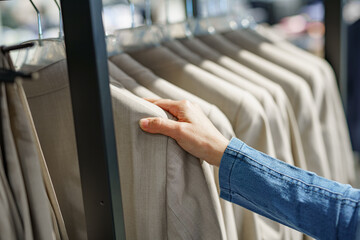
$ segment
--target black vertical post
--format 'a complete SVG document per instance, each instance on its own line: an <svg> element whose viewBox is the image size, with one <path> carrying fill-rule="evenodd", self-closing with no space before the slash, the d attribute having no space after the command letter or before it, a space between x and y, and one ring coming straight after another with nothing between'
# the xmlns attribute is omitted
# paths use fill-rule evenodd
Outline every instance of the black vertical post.
<svg viewBox="0 0 360 240"><path fill-rule="evenodd" d="M68 69L77 143L78 155L83 195L88 239L125 239L121 194L115 140L107 61L107 56L102 18L102 0L61 0L64 28Z"/></svg>
<svg viewBox="0 0 360 240"><path fill-rule="evenodd" d="M346 45L347 39L347 28L343 20L343 7L347 1L345 0L324 0L325 18L325 57L327 61L331 64L334 69L336 76L338 80L338 84L342 96L343 102L346 106L347 80L347 49Z"/></svg>

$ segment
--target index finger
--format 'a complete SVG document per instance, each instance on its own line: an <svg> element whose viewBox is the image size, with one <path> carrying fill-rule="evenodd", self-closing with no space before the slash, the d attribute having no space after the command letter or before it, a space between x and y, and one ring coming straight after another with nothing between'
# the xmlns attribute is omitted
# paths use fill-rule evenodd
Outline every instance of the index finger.
<svg viewBox="0 0 360 240"><path fill-rule="evenodd" d="M182 105L181 101L176 101L168 99L154 99L146 98L144 99L152 103L169 112L176 117L177 117L182 107Z"/></svg>

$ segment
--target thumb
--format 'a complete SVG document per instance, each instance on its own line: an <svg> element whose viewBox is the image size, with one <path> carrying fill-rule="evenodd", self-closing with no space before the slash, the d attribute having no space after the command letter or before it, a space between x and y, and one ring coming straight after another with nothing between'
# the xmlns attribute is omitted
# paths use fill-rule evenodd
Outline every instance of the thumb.
<svg viewBox="0 0 360 240"><path fill-rule="evenodd" d="M172 120L156 117L154 118L149 118L141 119L139 123L142 130L143 130L150 133L157 133L165 135L171 137L175 136L176 128L177 130L180 123Z"/></svg>

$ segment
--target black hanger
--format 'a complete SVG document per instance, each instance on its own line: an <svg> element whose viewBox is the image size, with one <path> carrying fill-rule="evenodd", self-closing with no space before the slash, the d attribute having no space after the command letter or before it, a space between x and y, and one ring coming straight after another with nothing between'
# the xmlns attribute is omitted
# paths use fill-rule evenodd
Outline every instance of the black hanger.
<svg viewBox="0 0 360 240"><path fill-rule="evenodd" d="M17 72L12 70L4 69L0 69L0 82L7 83L14 83L15 79L18 78L27 79L31 79L37 74L28 74L20 72Z"/></svg>
<svg viewBox="0 0 360 240"><path fill-rule="evenodd" d="M34 46L34 43L32 42L28 42L30 43L18 44L19 45L6 46L8 47L4 46L0 47L4 53L7 53L14 50L21 50L19 49L29 48Z"/></svg>
<svg viewBox="0 0 360 240"><path fill-rule="evenodd" d="M15 79L21 77L19 78L26 79L30 79L34 77L34 74L28 74L7 69L0 68L0 82L7 83L14 83ZM0 50L6 55L7 54L11 51L18 50L26 48L29 48L34 46L34 43L30 42L30 43L19 44L10 46L0 46Z"/></svg>

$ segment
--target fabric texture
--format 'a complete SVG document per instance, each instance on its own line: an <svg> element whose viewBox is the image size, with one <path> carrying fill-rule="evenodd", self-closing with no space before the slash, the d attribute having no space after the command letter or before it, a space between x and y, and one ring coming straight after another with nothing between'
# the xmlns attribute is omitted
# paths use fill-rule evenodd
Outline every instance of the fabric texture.
<svg viewBox="0 0 360 240"><path fill-rule="evenodd" d="M331 173L329 164L327 158L326 150L321 129L321 125L310 89L306 82L300 77L283 68L280 67L252 53L241 48L222 37L218 35L207 36L199 37L201 41L202 41L213 48L256 71L280 85L286 93L292 105L300 132L308 170L313 171L322 176L329 178L331 177Z"/></svg>
<svg viewBox="0 0 360 240"><path fill-rule="evenodd" d="M135 52L129 53L133 58L152 70L155 74L188 91L219 107L223 111L230 121L235 132L236 136L240 136L251 145L258 145L257 149L262 149L265 153L271 149L271 155L275 155L271 134L266 116L263 109L256 99L251 95L221 79L187 62L183 59L175 55L167 49L161 47ZM260 239L267 235L274 235L276 240L281 238L282 233L278 224L264 218L259 219L255 214L248 213L249 218L244 223L249 225L243 227L242 237L246 239ZM240 219L244 218L241 215Z"/></svg>
<svg viewBox="0 0 360 240"><path fill-rule="evenodd" d="M273 139L276 154L278 159L280 159L290 164L294 164L290 144L290 140L284 127L284 122L281 116L280 110L272 97L268 92L268 91L245 79L212 61L204 59L192 52L180 43L176 41L170 41L163 43L163 45L181 57L193 64L240 88L254 96L257 99L264 109L267 118L269 122L269 125Z"/></svg>
<svg viewBox="0 0 360 240"><path fill-rule="evenodd" d="M111 85L111 89L117 147L126 233L128 239L222 239L220 228L199 160L186 153L177 145L175 141L167 137L145 133L138 127L138 121L142 118L152 116L167 117L163 110L139 98L122 88ZM42 69L38 72L40 77L35 83L27 86L26 92L34 120L53 181L70 239L87 239L80 179L71 109L69 88L67 77L66 61L64 60ZM205 226L198 226L200 221Z"/></svg>
<svg viewBox="0 0 360 240"><path fill-rule="evenodd" d="M267 40L276 46L295 56L300 59L302 59L314 66L318 67L321 71L324 79L326 83L325 85L327 88L325 94L330 95L331 105L334 108L336 120L336 129L338 133L339 137L339 145L341 149L343 157L343 163L345 163L346 168L343 168L346 172L348 183L354 184L355 180L354 161L353 153L351 147L351 143L349 134L349 130L346 119L335 75L333 70L329 63L325 60L314 55L299 48L279 37L271 28L259 26L256 30L256 32L263 36L265 41ZM349 89L354 89L350 87Z"/></svg>
<svg viewBox="0 0 360 240"><path fill-rule="evenodd" d="M126 90L111 85L114 113L116 137L118 143L118 158L125 160L119 162L119 168L122 186L123 204L127 238L132 239L212 239L222 239L219 225L199 160L182 150L173 139L164 136L145 133L138 127L138 121L142 118L152 116L167 117L161 109L146 101L136 97ZM127 149L133 149L131 159ZM148 197L144 199L144 191ZM141 149L135 146L142 146Z"/></svg>
<svg viewBox="0 0 360 240"><path fill-rule="evenodd" d="M295 165L304 169L307 169L304 150L301 141L300 133L293 109L284 91L280 86L249 68L243 65L231 58L216 51L197 39L195 38L190 38L186 39L182 39L181 43L185 45L191 51L198 54L206 59L213 61L235 73L249 81L253 82L256 85L265 89L270 93L278 107L283 120L283 128L291 140L291 149Z"/></svg>
<svg viewBox="0 0 360 240"><path fill-rule="evenodd" d="M8 180L9 185L4 187L13 193L13 204L9 206L13 214L13 220L9 222L15 225L17 239L54 239L54 229L52 223L50 206L47 197L41 171L40 162L40 157L36 143L36 137L32 129L30 116L28 114L26 101L23 97L23 92L21 83L17 81L12 84L1 84L1 88L2 142L2 159L5 160L4 170ZM13 69L12 63L7 56L8 62L2 57L1 67Z"/></svg>
<svg viewBox="0 0 360 240"><path fill-rule="evenodd" d="M235 135L231 126L228 120L218 108L181 89L162 79L160 79L154 75L147 69L136 62L129 56L125 54L112 57L113 62L115 63L109 62L109 72L112 77L109 79L117 86L120 84L127 89L140 97L155 98L161 98L141 85L117 67L117 66L122 67L131 73L133 69L139 82L150 83L149 88L154 90L160 93L162 98L174 99L179 100L186 99L197 104L201 107L205 114L213 123L224 136L230 140ZM223 236L226 239L237 239L237 228L232 204L229 202L219 198L220 191L218 183L218 168L210 165L203 160L201 164L208 187L211 194L211 198L213 203ZM151 86L151 82L157 83ZM138 73L146 73L144 74L138 75Z"/></svg>
<svg viewBox="0 0 360 240"><path fill-rule="evenodd" d="M327 154L332 179L345 183L348 182L346 171L346 167L347 161L342 162L338 160L344 157L345 153L339 141L340 137L338 131L334 131L334 127L337 127L337 122L335 110L332 105L332 92L327 90L326 84L329 85L328 80L324 78L320 69L317 67L300 58L297 58L285 51L263 40L261 36L252 30L247 29L230 32L225 34L226 37L238 45L296 74L306 81L312 91L312 94L316 103L317 111L321 125L322 133Z"/></svg>
<svg viewBox="0 0 360 240"><path fill-rule="evenodd" d="M226 115L233 127L236 136L240 137L250 145L258 149L271 155L275 155L275 151L269 126L266 116L263 109L259 103L252 95L203 70L187 62L173 53L169 50L163 47L148 49L141 51L128 53L129 55L146 67L150 68L155 74L169 81L175 85L182 88L215 105Z"/></svg>
<svg viewBox="0 0 360 240"><path fill-rule="evenodd" d="M41 147L32 117L23 87L20 92L20 96L24 103L24 107L27 114L31 123L31 129L35 137L35 142L40 159L40 163L42 174L43 179L45 186L48 199L51 209L52 220L55 237L57 239L65 240L69 239L67 233L67 232L63 218L57 198L53 184L48 169Z"/></svg>
<svg viewBox="0 0 360 240"><path fill-rule="evenodd" d="M35 126L43 152L53 183L68 234L69 239L87 239L82 194L80 175L77 157L77 152L70 94L69 86L67 78L67 73L66 60L63 60L41 69L36 69L39 75L38 80L31 82L24 82L24 89L33 118Z"/></svg>
<svg viewBox="0 0 360 240"><path fill-rule="evenodd" d="M303 232L317 239L360 239L360 235L357 235L358 223L360 215L360 191L348 185L341 184L318 176L314 173L305 171L287 164L262 153L248 146L238 139L234 138L229 144L221 160L220 169L220 175L221 197L245 207L260 214Z"/></svg>

